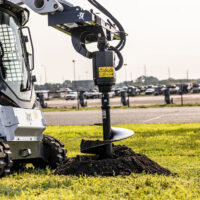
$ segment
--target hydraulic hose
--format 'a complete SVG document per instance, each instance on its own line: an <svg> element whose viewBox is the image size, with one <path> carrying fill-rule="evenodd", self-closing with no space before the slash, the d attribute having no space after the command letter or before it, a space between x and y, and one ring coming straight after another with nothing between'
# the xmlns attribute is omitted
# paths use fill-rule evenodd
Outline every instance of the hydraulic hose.
<svg viewBox="0 0 200 200"><path fill-rule="evenodd" d="M126 41L126 35L124 29L117 19L107 10L99 3L95 0L88 0L90 3L98 9L104 14L112 20L116 25L118 27L121 39L121 40L117 46L115 47L120 51L121 51L125 45Z"/></svg>
<svg viewBox="0 0 200 200"><path fill-rule="evenodd" d="M1 73L3 78L6 79L6 69L3 64L4 50L2 42L0 42L0 65Z"/></svg>
<svg viewBox="0 0 200 200"><path fill-rule="evenodd" d="M106 9L99 3L95 0L88 0L90 3L104 14L111 19L118 28L119 30L119 32L121 39L119 43L115 48L119 51L121 51L124 47L126 43L126 34L124 29L118 20Z"/></svg>
<svg viewBox="0 0 200 200"><path fill-rule="evenodd" d="M116 68L114 69L117 71L121 69L123 65L124 62L123 57L119 50L117 48L110 46L109 49L110 50L114 51L116 53L119 60L119 62Z"/></svg>
<svg viewBox="0 0 200 200"><path fill-rule="evenodd" d="M2 42L0 42L0 57L3 58L4 56L4 50Z"/></svg>

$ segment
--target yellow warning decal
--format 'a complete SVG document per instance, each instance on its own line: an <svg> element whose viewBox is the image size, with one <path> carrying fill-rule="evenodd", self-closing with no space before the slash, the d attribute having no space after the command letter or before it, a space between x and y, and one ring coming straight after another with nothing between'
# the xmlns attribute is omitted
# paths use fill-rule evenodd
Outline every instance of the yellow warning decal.
<svg viewBox="0 0 200 200"><path fill-rule="evenodd" d="M113 78L114 76L114 67L99 67L99 78L109 78L109 77Z"/></svg>

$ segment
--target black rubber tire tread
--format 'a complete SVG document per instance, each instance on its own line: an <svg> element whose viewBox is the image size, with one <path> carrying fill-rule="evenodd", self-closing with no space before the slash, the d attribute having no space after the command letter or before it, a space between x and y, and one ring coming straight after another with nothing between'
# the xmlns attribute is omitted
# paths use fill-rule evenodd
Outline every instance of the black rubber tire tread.
<svg viewBox="0 0 200 200"><path fill-rule="evenodd" d="M26 168L26 163L14 162L13 161L13 166L11 170L11 172L20 172L25 170Z"/></svg>
<svg viewBox="0 0 200 200"><path fill-rule="evenodd" d="M62 164L67 158L66 155L67 151L64 147L64 144L62 143L57 139L51 136L45 135L43 137L44 152L46 161L42 160L39 160L33 163L33 165L37 168L39 168L43 169L47 167L45 166L49 166L50 169L56 169L58 165Z"/></svg>
<svg viewBox="0 0 200 200"><path fill-rule="evenodd" d="M10 174L11 169L13 165L12 157L12 153L11 153L9 145L5 143L2 141L0 141L0 177L3 177L9 174Z"/></svg>

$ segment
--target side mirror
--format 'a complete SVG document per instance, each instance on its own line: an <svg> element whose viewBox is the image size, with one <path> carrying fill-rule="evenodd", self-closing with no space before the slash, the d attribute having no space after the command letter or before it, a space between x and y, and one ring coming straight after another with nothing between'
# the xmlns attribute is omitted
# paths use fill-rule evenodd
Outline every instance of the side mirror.
<svg viewBox="0 0 200 200"><path fill-rule="evenodd" d="M20 32L22 42L22 46L25 56L26 56L30 71L33 71L34 69L34 51L32 39L31 34L29 27L20 27L19 30L19 34Z"/></svg>

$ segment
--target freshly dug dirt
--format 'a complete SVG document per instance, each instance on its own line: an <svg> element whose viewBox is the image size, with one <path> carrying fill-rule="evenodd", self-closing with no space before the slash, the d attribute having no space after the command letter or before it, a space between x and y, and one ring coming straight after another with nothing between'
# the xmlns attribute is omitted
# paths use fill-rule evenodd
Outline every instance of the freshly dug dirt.
<svg viewBox="0 0 200 200"><path fill-rule="evenodd" d="M170 175L171 173L169 170L162 167L158 164L150 159L146 155L137 154L129 148L125 146L113 146L113 159L101 159L97 156L78 156L74 158L69 158L63 165L59 166L55 172L55 174L60 175L73 175L80 176L78 175L98 176L96 175L105 176L129 175L132 173L142 173L143 171L149 174Z"/></svg>

